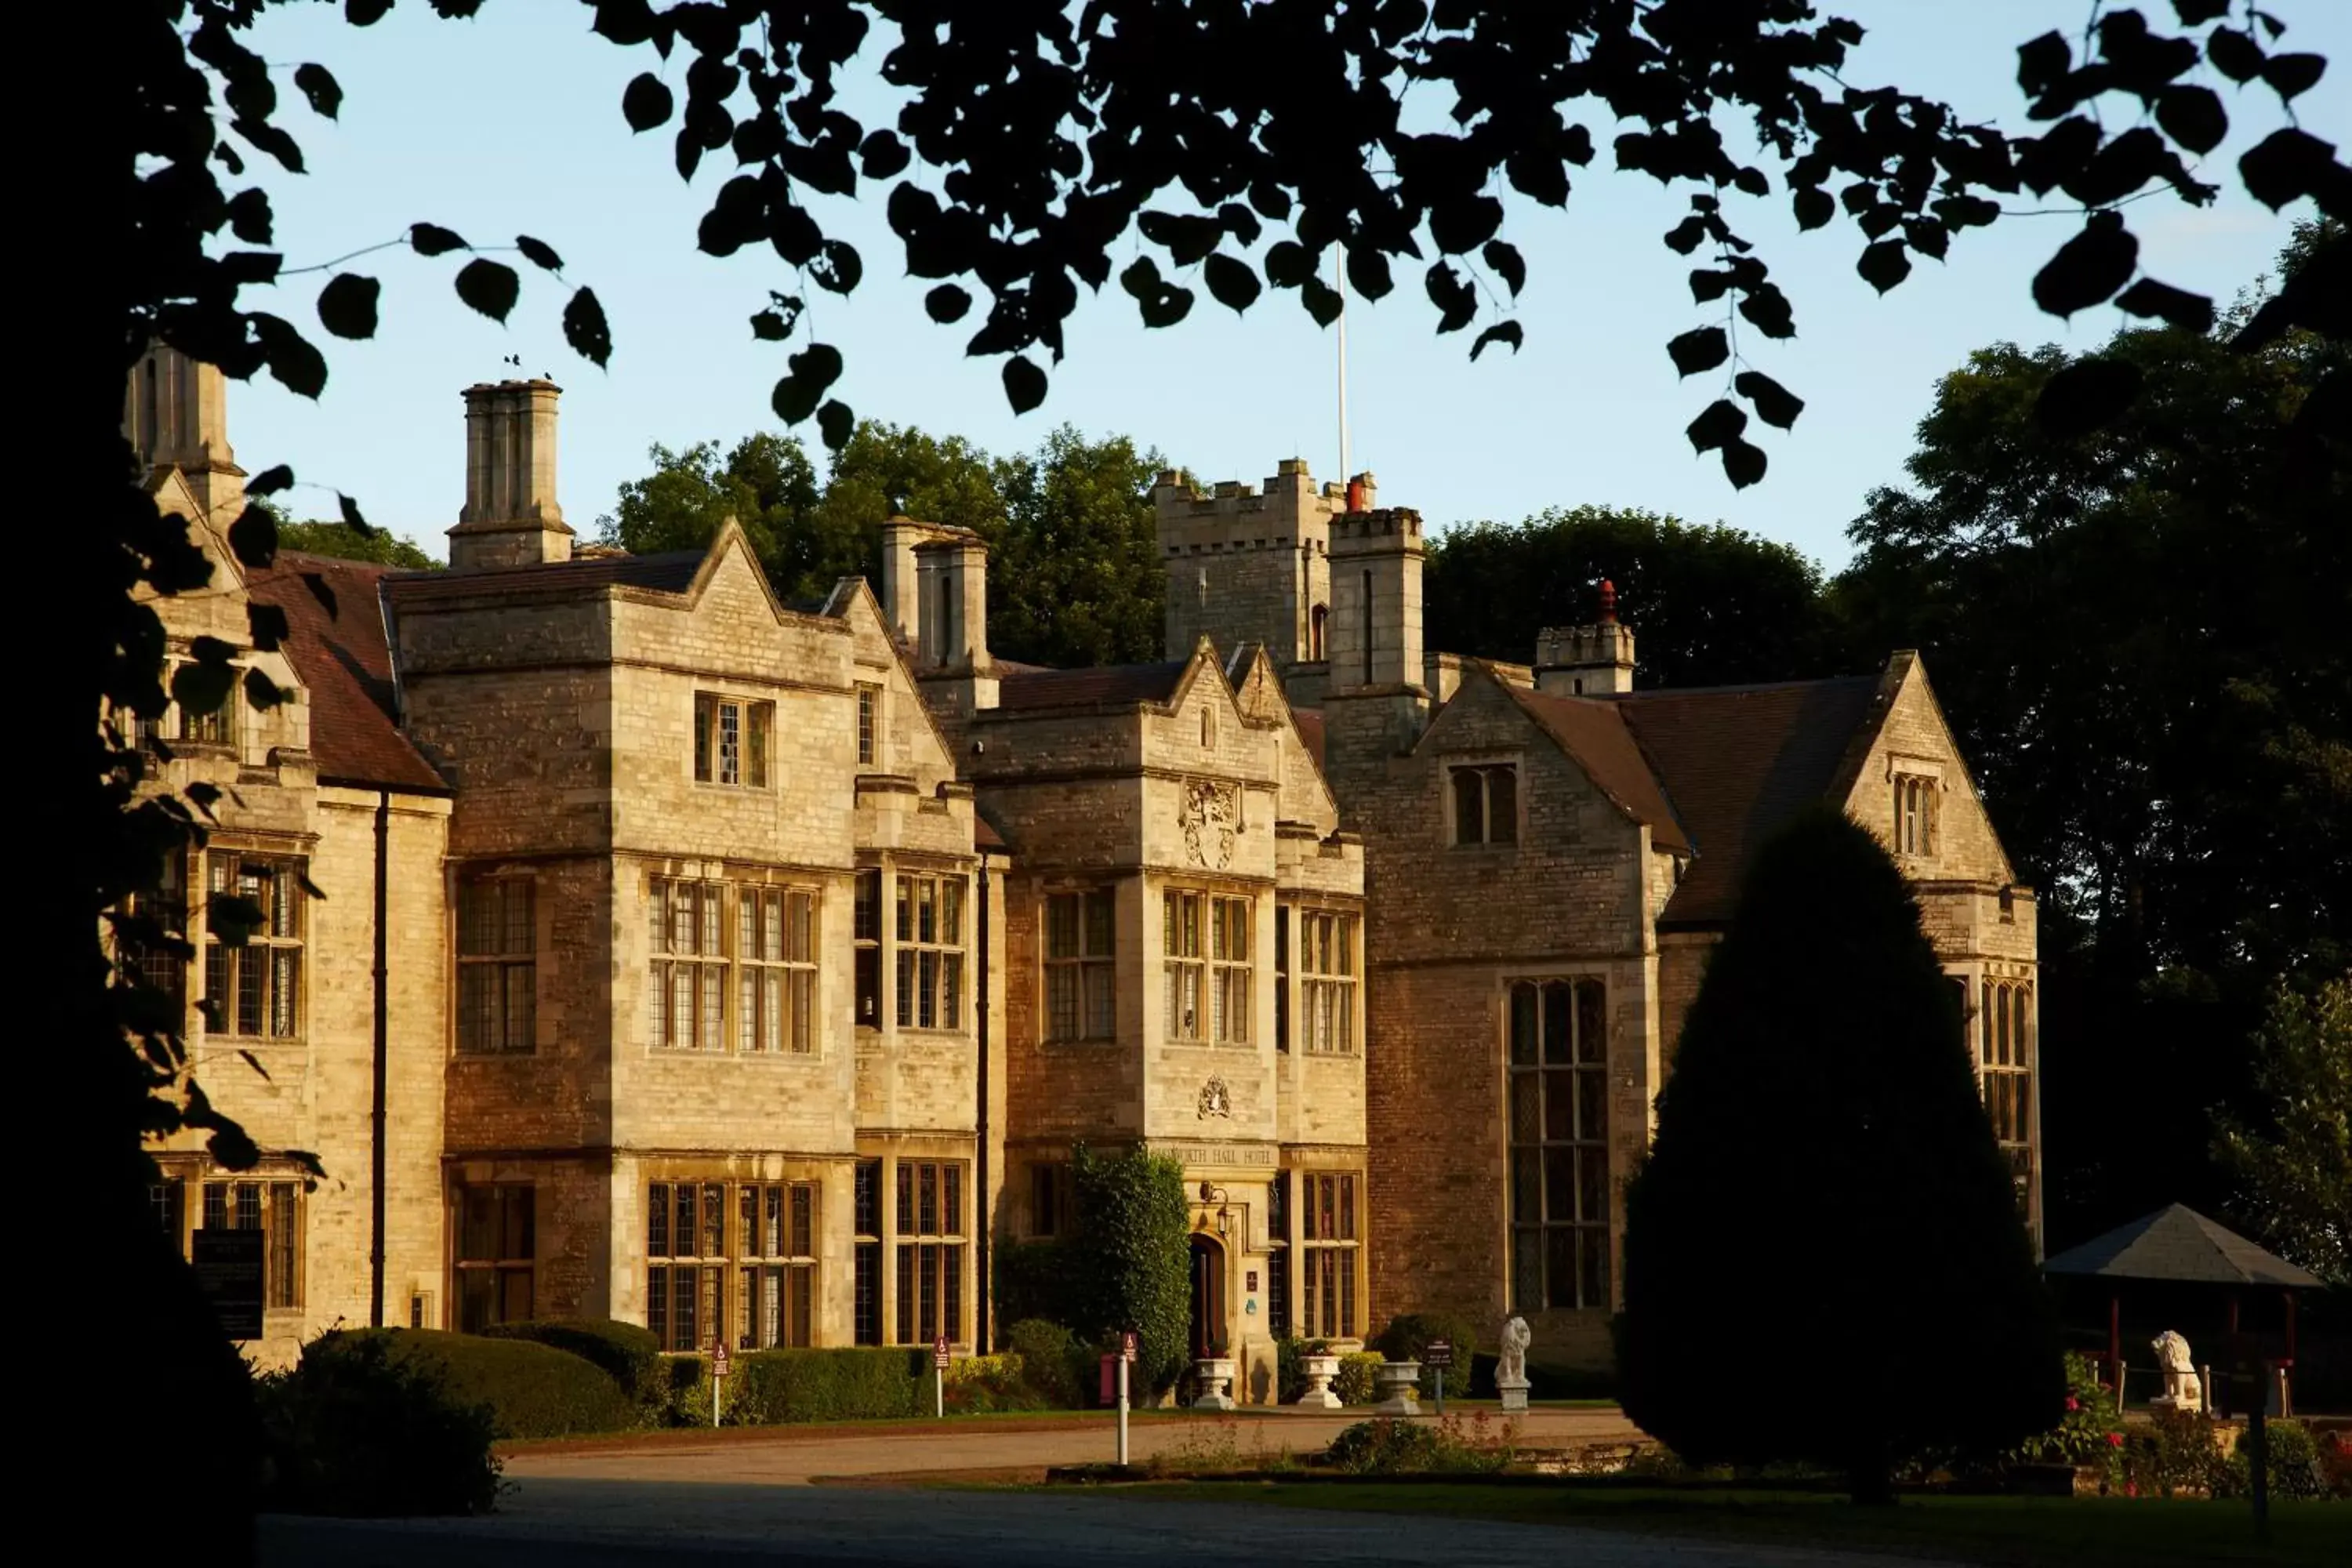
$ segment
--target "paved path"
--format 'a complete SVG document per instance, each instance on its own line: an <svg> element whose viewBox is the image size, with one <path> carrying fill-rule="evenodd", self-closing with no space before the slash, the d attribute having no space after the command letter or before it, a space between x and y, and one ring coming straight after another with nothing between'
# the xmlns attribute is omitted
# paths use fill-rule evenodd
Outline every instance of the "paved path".
<svg viewBox="0 0 2352 1568"><path fill-rule="evenodd" d="M1155 1500L1117 1491L1013 1493L611 1480L528 1480L497 1516L470 1521L355 1522L272 1518L262 1521L263 1568L647 1568L853 1563L874 1568L1200 1568L1207 1563L1277 1563L1286 1568L1425 1568L1468 1563L1500 1568L1922 1568L1920 1561L1787 1547L1685 1542L1590 1529Z"/></svg>
<svg viewBox="0 0 2352 1568"><path fill-rule="evenodd" d="M1592 1529L1171 1500L1114 1489L1014 1492L811 1484L818 1479L1020 1469L1110 1458L1111 1423L1102 1418L1045 1429L959 1422L933 1431L784 1431L708 1441L523 1453L508 1461L514 1487L495 1515L481 1520L365 1522L270 1518L261 1522L264 1568L646 1568L854 1563L862 1568L1192 1568L1217 1561L1318 1568L1428 1568L1468 1563L1496 1568L1922 1568L1917 1561L1790 1547L1686 1542ZM1231 1442L1239 1457L1318 1448L1361 1412L1135 1423L1134 1458ZM1624 1438L1633 1431L1614 1410L1538 1411L1525 1423L1520 1440L1541 1447Z"/></svg>
<svg viewBox="0 0 2352 1568"><path fill-rule="evenodd" d="M595 1479L701 1484L805 1484L816 1479L988 1469L1034 1469L1115 1459L1113 1418L1092 1415L1047 1429L993 1427L989 1422L944 1422L938 1430L850 1434L778 1428L774 1434L715 1436L708 1445L681 1443L520 1453L508 1459L506 1476L524 1486L548 1479ZM1215 1456L1245 1468L1282 1454L1320 1452L1341 1429L1364 1418L1360 1410L1320 1415L1244 1415L1223 1421L1209 1416L1138 1421L1130 1425L1130 1458L1139 1463L1159 1455ZM1551 1447L1632 1439L1638 1431L1613 1408L1530 1412L1521 1422L1519 1442L1529 1447Z"/></svg>

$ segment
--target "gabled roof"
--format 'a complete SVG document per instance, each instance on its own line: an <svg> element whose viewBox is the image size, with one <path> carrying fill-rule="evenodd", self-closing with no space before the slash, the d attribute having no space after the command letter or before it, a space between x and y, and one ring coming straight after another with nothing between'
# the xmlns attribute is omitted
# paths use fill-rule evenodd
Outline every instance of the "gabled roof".
<svg viewBox="0 0 2352 1568"><path fill-rule="evenodd" d="M1174 696L1193 661L1190 658L1166 662L1060 670L1037 670L1008 675L1000 680L998 710L1007 712L1168 701Z"/></svg>
<svg viewBox="0 0 2352 1568"><path fill-rule="evenodd" d="M2042 1266L2045 1274L2141 1281L2308 1288L2323 1286L2323 1280L2187 1207L2177 1203L2050 1258Z"/></svg>
<svg viewBox="0 0 2352 1568"><path fill-rule="evenodd" d="M1636 691L1607 700L1618 710L1697 854L1661 915L1661 926L1717 924L1730 920L1748 860L1759 846L1802 807L1827 799L1847 766L1851 750L1874 719L1881 678L1860 677L1755 686Z"/></svg>
<svg viewBox="0 0 2352 1568"><path fill-rule="evenodd" d="M1658 781L1626 727L1626 717L1616 701L1542 694L1497 680L1496 684L1577 763L1593 784L1627 816L1652 827L1652 842L1659 848L1687 853L1693 847Z"/></svg>
<svg viewBox="0 0 2352 1568"><path fill-rule="evenodd" d="M1319 773L1326 769L1326 732L1324 713L1318 709L1294 709L1291 716L1302 743L1313 760Z"/></svg>
<svg viewBox="0 0 2352 1568"><path fill-rule="evenodd" d="M388 577L415 582L424 577L377 564L283 551L269 568L247 573L247 585L253 600L278 606L286 616L289 635L282 648L309 695L310 749L320 782L439 795L450 793L448 784L398 727L391 657L377 589Z"/></svg>

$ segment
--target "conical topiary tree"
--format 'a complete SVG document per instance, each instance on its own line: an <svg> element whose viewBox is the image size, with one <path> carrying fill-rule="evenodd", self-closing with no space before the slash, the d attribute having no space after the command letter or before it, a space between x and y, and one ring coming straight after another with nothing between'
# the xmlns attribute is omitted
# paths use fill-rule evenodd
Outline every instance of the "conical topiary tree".
<svg viewBox="0 0 2352 1568"><path fill-rule="evenodd" d="M1885 1500L1895 1468L1914 1457L1995 1452L2056 1424L2065 1388L2055 1320L1969 1067L1955 990L1939 969L1907 889L1878 841L1843 815L1825 809L1803 815L1763 847L1749 872L1733 929L1714 952L1660 1096L1654 1144L1627 1191L1620 1374L1626 1414L1691 1463L1817 1462L1850 1478L1857 1500Z"/></svg>

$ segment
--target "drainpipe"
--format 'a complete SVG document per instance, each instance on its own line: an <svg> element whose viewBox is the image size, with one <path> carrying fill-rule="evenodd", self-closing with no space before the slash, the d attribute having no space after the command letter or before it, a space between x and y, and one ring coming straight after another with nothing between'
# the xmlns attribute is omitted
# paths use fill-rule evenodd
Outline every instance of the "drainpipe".
<svg viewBox="0 0 2352 1568"><path fill-rule="evenodd" d="M387 924L390 791L380 790L374 822L373 890L373 930L371 1149L370 1324L377 1329L384 1326L387 1088L388 1069L388 938Z"/></svg>
<svg viewBox="0 0 2352 1568"><path fill-rule="evenodd" d="M991 868L988 850L981 849L978 902L978 1086L975 1196L978 1206L974 1232L976 1270L974 1352L987 1354L992 1345L989 1328L992 1298L990 1246L992 1229L989 1157L990 1106L991 920Z"/></svg>

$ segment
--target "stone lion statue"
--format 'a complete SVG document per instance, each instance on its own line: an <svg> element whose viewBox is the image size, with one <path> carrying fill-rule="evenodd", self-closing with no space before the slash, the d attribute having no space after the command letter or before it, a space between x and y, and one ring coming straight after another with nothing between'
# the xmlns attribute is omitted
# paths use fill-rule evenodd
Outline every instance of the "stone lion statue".
<svg viewBox="0 0 2352 1568"><path fill-rule="evenodd" d="M2202 1409L2202 1392L2196 1375L2190 1346L2178 1331L2167 1330L2150 1342L2165 1381L2165 1392L2155 1403L2189 1410Z"/></svg>
<svg viewBox="0 0 2352 1568"><path fill-rule="evenodd" d="M1514 1316L1506 1322L1501 1331L1497 1373L1497 1380L1525 1381L1525 1357L1533 1339L1524 1318Z"/></svg>

